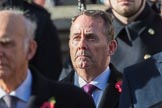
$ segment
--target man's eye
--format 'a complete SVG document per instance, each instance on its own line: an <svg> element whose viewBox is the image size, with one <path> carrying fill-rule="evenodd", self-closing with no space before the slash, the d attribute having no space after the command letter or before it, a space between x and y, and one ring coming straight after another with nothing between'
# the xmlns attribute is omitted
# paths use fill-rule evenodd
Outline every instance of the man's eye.
<svg viewBox="0 0 162 108"><path fill-rule="evenodd" d="M1 45L4 47L12 47L14 45L13 42L1 42Z"/></svg>
<svg viewBox="0 0 162 108"><path fill-rule="evenodd" d="M88 37L87 39L92 41L96 39L93 37Z"/></svg>
<svg viewBox="0 0 162 108"><path fill-rule="evenodd" d="M92 41L96 41L96 37L93 35L88 35L87 38L87 40Z"/></svg>
<svg viewBox="0 0 162 108"><path fill-rule="evenodd" d="M79 41L81 39L79 38L81 37L77 36L72 39L75 41Z"/></svg>

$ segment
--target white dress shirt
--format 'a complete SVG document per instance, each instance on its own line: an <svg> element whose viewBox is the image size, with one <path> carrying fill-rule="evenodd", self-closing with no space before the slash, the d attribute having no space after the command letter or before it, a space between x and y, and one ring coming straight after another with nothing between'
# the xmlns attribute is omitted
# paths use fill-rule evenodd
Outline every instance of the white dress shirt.
<svg viewBox="0 0 162 108"><path fill-rule="evenodd" d="M92 93L92 96L96 105L96 108L98 108L101 98L103 94L103 92L106 87L108 83L107 82L109 78L110 72L110 71L109 67L107 67L104 72L103 72L92 81L88 84L90 84L94 85L98 88ZM78 77L78 75L75 71L74 80L74 85L75 85L81 88L86 84L87 84L87 82L83 80L79 75Z"/></svg>
<svg viewBox="0 0 162 108"><path fill-rule="evenodd" d="M32 79L32 76L30 70L28 69L27 73L27 77L26 78L23 82L16 90L11 92L10 95L13 96L18 97L16 98L20 99L17 104L16 107L17 108L26 108L26 106L31 94ZM0 88L0 99L7 94L4 90Z"/></svg>

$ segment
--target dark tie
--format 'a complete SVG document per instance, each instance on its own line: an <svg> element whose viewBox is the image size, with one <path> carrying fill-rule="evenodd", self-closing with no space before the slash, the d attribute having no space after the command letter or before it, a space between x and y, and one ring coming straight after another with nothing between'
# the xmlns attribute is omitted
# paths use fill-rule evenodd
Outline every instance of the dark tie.
<svg viewBox="0 0 162 108"><path fill-rule="evenodd" d="M91 84L87 84L82 87L85 92L90 95L92 95L92 93L97 87Z"/></svg>
<svg viewBox="0 0 162 108"><path fill-rule="evenodd" d="M16 108L16 106L17 98L13 96L7 95L6 94L3 98L3 99L6 104L6 108Z"/></svg>

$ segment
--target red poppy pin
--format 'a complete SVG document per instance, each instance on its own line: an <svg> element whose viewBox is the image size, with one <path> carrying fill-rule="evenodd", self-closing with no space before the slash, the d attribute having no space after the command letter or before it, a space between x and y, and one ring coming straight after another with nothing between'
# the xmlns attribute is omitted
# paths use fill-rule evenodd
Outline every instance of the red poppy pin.
<svg viewBox="0 0 162 108"><path fill-rule="evenodd" d="M51 97L48 101L44 102L42 106L39 108L55 108L55 105L56 101L54 97Z"/></svg>
<svg viewBox="0 0 162 108"><path fill-rule="evenodd" d="M122 87L121 89L122 84L122 80L118 81L115 85L115 87L118 91L120 94L122 91Z"/></svg>

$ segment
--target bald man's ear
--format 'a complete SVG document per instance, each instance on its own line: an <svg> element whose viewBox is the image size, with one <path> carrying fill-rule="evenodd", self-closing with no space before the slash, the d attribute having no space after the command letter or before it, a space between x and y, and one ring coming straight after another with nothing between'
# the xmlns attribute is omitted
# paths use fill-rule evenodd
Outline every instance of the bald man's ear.
<svg viewBox="0 0 162 108"><path fill-rule="evenodd" d="M27 59L30 60L33 58L36 52L37 48L37 42L35 40L31 40L29 43L29 45L27 53Z"/></svg>

